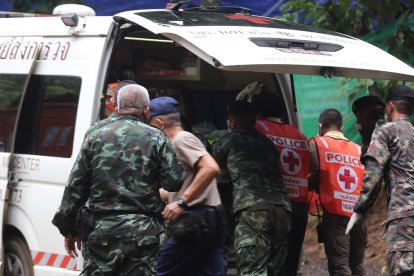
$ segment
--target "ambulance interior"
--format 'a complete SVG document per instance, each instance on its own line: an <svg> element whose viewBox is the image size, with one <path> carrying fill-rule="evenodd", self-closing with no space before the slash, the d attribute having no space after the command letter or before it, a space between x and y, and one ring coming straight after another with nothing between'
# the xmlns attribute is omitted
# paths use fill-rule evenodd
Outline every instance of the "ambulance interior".
<svg viewBox="0 0 414 276"><path fill-rule="evenodd" d="M132 26L123 32L115 50L108 73L106 83L130 78L148 89L151 99L156 97L167 96L176 98L180 104L181 113L188 122L193 132L202 135L210 141L227 132L227 105L234 100L239 92L252 82L260 82L262 92L270 92L279 94L280 88L274 74L270 73L250 72L239 72L220 70L202 60L188 50L162 35L157 35L136 26ZM285 103L281 102L284 107L285 113L284 119L287 120Z"/></svg>

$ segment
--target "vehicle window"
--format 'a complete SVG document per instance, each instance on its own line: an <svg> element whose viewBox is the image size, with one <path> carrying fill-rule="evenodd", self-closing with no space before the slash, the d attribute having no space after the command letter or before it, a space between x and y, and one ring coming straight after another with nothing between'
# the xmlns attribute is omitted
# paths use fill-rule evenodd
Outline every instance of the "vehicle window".
<svg viewBox="0 0 414 276"><path fill-rule="evenodd" d="M16 138L16 153L21 153L62 157L68 157L72 156L73 141L76 118L81 82L80 77L64 76L38 76L34 75L31 79L29 86L23 105Z"/></svg>
<svg viewBox="0 0 414 276"><path fill-rule="evenodd" d="M178 13L173 11L167 12L163 11L141 12L137 12L136 14L152 21L160 25L186 28L188 27L203 26L241 26L252 27L275 28L283 30L296 30L314 32L341 37L352 38L343 34L318 28L311 26L303 25L290 22L284 20L265 18L258 16L252 16L244 14L219 13L215 13L207 11L196 11L186 10L188 11ZM180 24L175 23L180 19ZM230 33L234 31L229 31Z"/></svg>
<svg viewBox="0 0 414 276"><path fill-rule="evenodd" d="M17 117L18 107L24 84L27 75L16 75L0 74L0 152L10 152L13 132Z"/></svg>

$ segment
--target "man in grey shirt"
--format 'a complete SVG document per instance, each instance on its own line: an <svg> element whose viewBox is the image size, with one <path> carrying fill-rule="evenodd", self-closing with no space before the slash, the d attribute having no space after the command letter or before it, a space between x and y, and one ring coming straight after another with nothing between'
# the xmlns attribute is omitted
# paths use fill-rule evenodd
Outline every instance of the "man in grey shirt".
<svg viewBox="0 0 414 276"><path fill-rule="evenodd" d="M167 231L168 238L161 250L157 264L157 275L204 275L224 275L224 239L225 227L224 210L222 206L215 178L219 170L217 163L206 150L202 142L193 134L184 130L181 123L178 102L170 97L160 97L152 100L150 104L150 124L161 128L168 137L185 169L185 174L183 186L178 192L168 193L161 189L162 198L168 202L162 214L165 219L169 220ZM186 233L184 237L177 235L172 229L178 225L182 225L184 230L193 225L197 225L190 233ZM187 225L184 220L188 221Z"/></svg>

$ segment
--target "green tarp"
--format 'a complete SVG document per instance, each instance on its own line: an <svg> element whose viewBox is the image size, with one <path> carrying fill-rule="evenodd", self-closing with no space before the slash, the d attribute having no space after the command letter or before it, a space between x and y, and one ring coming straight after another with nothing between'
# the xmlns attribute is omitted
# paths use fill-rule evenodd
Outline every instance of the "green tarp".
<svg viewBox="0 0 414 276"><path fill-rule="evenodd" d="M349 99L349 95L343 92L344 88L339 89L340 78L324 79L317 76L295 76L294 81L299 112L302 124L302 129L305 135L309 138L318 135L318 118L320 113L327 108L334 108L340 111L343 116L343 130L346 137L360 144L360 138L354 126L355 124L355 118L352 113L351 106L352 101Z"/></svg>

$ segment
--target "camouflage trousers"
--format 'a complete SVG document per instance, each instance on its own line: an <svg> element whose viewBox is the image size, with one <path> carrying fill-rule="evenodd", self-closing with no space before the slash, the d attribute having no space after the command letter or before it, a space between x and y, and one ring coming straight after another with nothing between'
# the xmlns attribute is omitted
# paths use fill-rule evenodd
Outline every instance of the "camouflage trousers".
<svg viewBox="0 0 414 276"><path fill-rule="evenodd" d="M414 217L408 217L406 218L398 219L390 221L387 225L386 235L387 247L387 264L389 275L393 276L400 275L414 275Z"/></svg>
<svg viewBox="0 0 414 276"><path fill-rule="evenodd" d="M272 275L278 275L284 264L288 253L288 237L290 229L290 225L291 217L290 212L281 206L273 205L261 208L259 207L252 207L241 211L236 214L236 222L234 235L235 243L237 269L240 276L247 275L263 276Z"/></svg>
<svg viewBox="0 0 414 276"><path fill-rule="evenodd" d="M89 240L83 245L82 252L85 259L84 269L81 274L83 276L99 275L112 276L140 276L155 275L156 271L156 261L159 249L159 240L157 236L143 236L145 237L127 238L113 238L94 240Z"/></svg>

